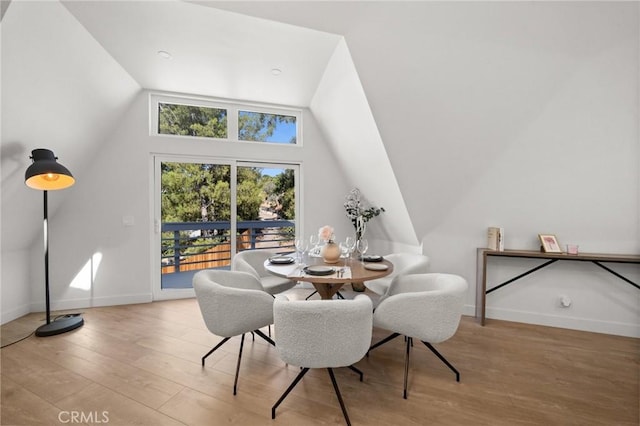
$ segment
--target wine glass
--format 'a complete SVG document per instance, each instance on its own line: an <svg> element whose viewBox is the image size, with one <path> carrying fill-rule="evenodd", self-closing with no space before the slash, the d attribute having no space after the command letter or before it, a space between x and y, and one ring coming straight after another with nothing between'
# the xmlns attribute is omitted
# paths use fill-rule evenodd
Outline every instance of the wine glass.
<svg viewBox="0 0 640 426"><path fill-rule="evenodd" d="M349 237L346 237L345 242L346 246L348 247L350 252L353 252L355 248L356 242L355 238L351 236L347 236Z"/></svg>
<svg viewBox="0 0 640 426"><path fill-rule="evenodd" d="M310 253L318 246L319 242L319 237L316 235L311 235L309 238L309 244L310 242L309 251Z"/></svg>
<svg viewBox="0 0 640 426"><path fill-rule="evenodd" d="M354 237L348 236L345 240L345 244L348 250L348 258L350 262L352 255L353 251L354 252L356 244L356 241Z"/></svg>
<svg viewBox="0 0 640 426"><path fill-rule="evenodd" d="M368 249L368 241L363 238L359 240L358 239L356 248L360 256L362 261L364 262L364 256Z"/></svg>
<svg viewBox="0 0 640 426"><path fill-rule="evenodd" d="M341 241L339 244L340 251L341 253L341 257L343 257L346 259L348 259L349 252L349 248L347 242L345 241Z"/></svg>
<svg viewBox="0 0 640 426"><path fill-rule="evenodd" d="M299 238L295 240L295 245L298 256L299 263L301 263L303 259L305 253L307 249L307 244L306 239L302 238Z"/></svg>

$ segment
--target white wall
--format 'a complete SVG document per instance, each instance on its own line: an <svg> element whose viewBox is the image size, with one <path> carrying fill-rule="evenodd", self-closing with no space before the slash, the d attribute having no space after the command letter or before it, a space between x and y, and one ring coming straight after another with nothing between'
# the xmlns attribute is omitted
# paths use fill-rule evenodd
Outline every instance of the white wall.
<svg viewBox="0 0 640 426"><path fill-rule="evenodd" d="M76 177L76 184L65 191L65 203L61 205L50 222L50 266L52 309L78 307L99 306L150 301L148 233L150 226L148 210L149 184L147 176L148 141L143 137L148 115L146 97L142 92L132 103L110 135L87 162L92 166ZM125 227L122 222L123 215L133 215L136 226ZM33 310L43 310L42 298L34 292ZM34 262L32 271L40 271L39 262ZM36 281L34 290L40 285ZM51 192L50 197L59 195Z"/></svg>
<svg viewBox="0 0 640 426"><path fill-rule="evenodd" d="M83 176L83 169L94 167L87 159L104 140L103 135L110 130L139 90L139 86L59 2L11 2L2 19L2 100L2 118L0 151L1 169L1 209L2 213L0 258L1 318L3 324L28 312L36 305L44 307L44 281L42 243L42 192L29 189L24 185L24 172L30 163L29 156L33 148L50 148L60 157L60 162L69 168L76 177ZM51 274L59 274L57 260L67 257L65 241L66 235L56 228L58 221L66 222L57 213L59 207L66 204L64 199L84 190L73 187L67 190L49 193L49 212L51 224L51 246L58 249L51 253ZM80 297L75 292L67 297ZM9 3L3 2L3 12Z"/></svg>
<svg viewBox="0 0 640 426"><path fill-rule="evenodd" d="M0 319L3 324L7 322L20 317L30 312L31 288L29 277L29 268L28 264L29 254L28 250L2 250L2 256L0 296L2 309L2 314ZM44 299L44 279L41 280L40 295ZM43 257L40 257L42 266L44 268Z"/></svg>
<svg viewBox="0 0 640 426"><path fill-rule="evenodd" d="M301 163L304 192L304 229L306 234L315 233L321 225L330 224L337 228L338 237L349 225L342 208L343 199L349 188L336 164L336 159L326 145L309 111L303 113L304 147L248 143L236 143L194 140L149 135L149 94L143 92L133 103L112 134L91 160L92 165L68 191L72 191L51 220L50 264L52 309L71 308L145 302L152 301L151 253L153 216L151 206L150 157L155 154L196 155L222 158L282 160ZM32 249L31 257L32 283L32 311L43 310L41 266L42 252L38 245ZM131 216L134 220L134 226L124 226L123 216ZM72 287L72 282L80 287Z"/></svg>
<svg viewBox="0 0 640 426"><path fill-rule="evenodd" d="M537 233L556 233L561 243L578 243L584 252L640 253L639 45L639 8L637 2L371 2L349 22L342 21L346 43L404 202L419 245L432 261L432 270L458 273L469 280L468 314L474 313L476 247L485 246L487 226L504 226L507 248L538 249ZM92 159L52 218L52 274L56 298L66 306L84 306L150 299L150 245L149 170L150 152L177 153L248 158L254 154L266 156L265 147L207 145L197 142L175 143L148 137L146 96L140 96ZM488 317L640 336L640 291L592 265L559 263L488 296ZM354 183L352 171L339 171L336 153L367 149L367 141L353 140L348 147L340 147L344 139L330 136L359 129L333 129L340 121L331 121L324 130L314 122L314 115L305 110L305 149L274 151L274 158L302 162L306 235L327 223L336 226L339 236L352 230L342 210L344 196ZM40 237L33 239L30 253L2 248L2 321L7 311L30 304L37 309L42 299ZM98 250L104 256L90 291L67 288L68 284ZM488 280L493 283L530 265L529 261L494 261ZM613 266L637 282L640 278L638 266ZM357 180L367 181L378 173L375 167L358 168ZM575 303L568 309L558 308L558 295L569 295ZM7 219L3 169L3 230L15 225ZM122 224L122 215L134 216L135 225L126 229ZM388 216L379 217L381 229L389 229ZM32 203L37 209L41 198L34 192ZM24 288L31 287L30 298L25 299ZM67 252L67 247L78 247L78 253ZM317 92L318 100L330 92ZM375 202L378 194L365 194Z"/></svg>
<svg viewBox="0 0 640 426"><path fill-rule="evenodd" d="M419 250L418 243L403 197L379 133L346 43L341 40L335 50L310 105L310 109L323 129L341 167L353 187L359 188L365 203L385 208L383 215L368 222L366 236L372 243L372 250L382 253L397 250L399 246L404 249Z"/></svg>
<svg viewBox="0 0 640 426"><path fill-rule="evenodd" d="M503 226L506 230L506 248L538 250L537 233L555 233L562 244L577 243L583 252L640 253L639 202L640 150L638 128L639 56L639 3L541 2L409 2L400 6L385 2L370 6L369 13L345 36L416 231L434 270L458 273L469 279L468 314L473 314L476 248L485 246L487 226ZM556 264L488 297L489 317L640 336L640 291L592 265ZM505 261L490 268L504 276L515 266L524 271L517 261ZM558 295L569 294L575 302L570 309L558 309ZM639 266L626 266L619 268L638 283Z"/></svg>

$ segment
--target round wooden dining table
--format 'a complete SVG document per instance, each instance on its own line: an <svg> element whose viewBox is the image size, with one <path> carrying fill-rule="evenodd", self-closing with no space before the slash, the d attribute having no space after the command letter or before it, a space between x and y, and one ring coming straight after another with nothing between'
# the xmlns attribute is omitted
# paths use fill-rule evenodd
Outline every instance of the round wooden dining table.
<svg viewBox="0 0 640 426"><path fill-rule="evenodd" d="M355 259L342 259L337 263L331 264L325 263L321 257L306 257L303 263L281 264L275 264L266 259L264 265L265 269L274 275L284 277L296 281L310 282L314 287L323 300L329 300L339 291L344 284L351 283L359 283L384 277L393 272L393 264L386 260L366 263ZM329 275L311 275L304 272L304 268L308 266L325 266L334 268L334 272Z"/></svg>

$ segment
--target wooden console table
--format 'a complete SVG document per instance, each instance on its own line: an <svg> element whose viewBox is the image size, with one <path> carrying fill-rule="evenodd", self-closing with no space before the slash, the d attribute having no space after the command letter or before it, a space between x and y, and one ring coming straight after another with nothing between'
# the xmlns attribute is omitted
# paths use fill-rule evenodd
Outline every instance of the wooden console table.
<svg viewBox="0 0 640 426"><path fill-rule="evenodd" d="M490 293L551 264L561 260L590 262L598 266L640 290L640 285L623 276L602 263L617 263L640 264L640 255L605 254L583 253L574 255L563 253L548 253L530 250L511 250L497 251L484 248L477 248L477 257L476 294L476 304L475 317L480 321L481 325L485 325L485 316L486 296ZM513 258L542 259L547 261L521 274L487 290L486 276L487 260L489 256Z"/></svg>

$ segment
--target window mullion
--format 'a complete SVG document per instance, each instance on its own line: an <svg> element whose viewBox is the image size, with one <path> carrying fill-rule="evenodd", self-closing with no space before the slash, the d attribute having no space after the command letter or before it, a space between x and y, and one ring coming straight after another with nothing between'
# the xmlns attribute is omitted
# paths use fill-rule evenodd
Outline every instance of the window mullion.
<svg viewBox="0 0 640 426"><path fill-rule="evenodd" d="M228 115L227 120L227 135L229 141L238 141L238 112L240 110L236 107L230 107L227 112Z"/></svg>
<svg viewBox="0 0 640 426"><path fill-rule="evenodd" d="M237 180L237 169L238 165L236 161L231 162L230 175L230 194L231 198L230 221L231 233L230 237L231 245L231 257L233 258L237 250Z"/></svg>

